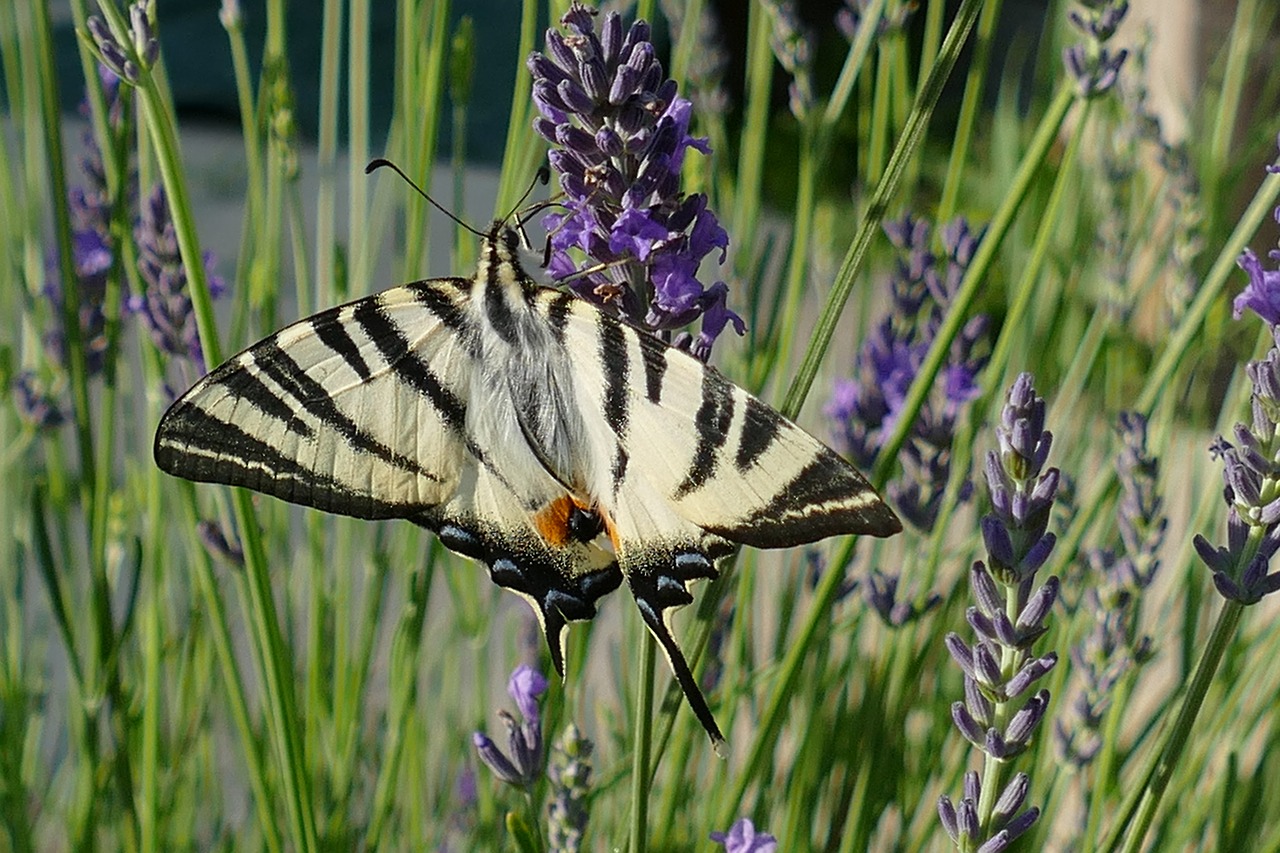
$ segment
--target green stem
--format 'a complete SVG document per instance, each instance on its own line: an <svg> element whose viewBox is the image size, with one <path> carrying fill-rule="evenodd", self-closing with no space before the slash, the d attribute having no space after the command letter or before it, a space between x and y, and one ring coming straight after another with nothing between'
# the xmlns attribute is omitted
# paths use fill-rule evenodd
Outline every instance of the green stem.
<svg viewBox="0 0 1280 853"><path fill-rule="evenodd" d="M747 67L745 85L745 105L732 218L736 238L743 247L754 246L764 166L771 86L774 58L770 45L770 16L763 2L755 2L750 5L748 21ZM754 260L748 251L739 254L739 267Z"/></svg>
<svg viewBox="0 0 1280 853"><path fill-rule="evenodd" d="M975 35L973 56L969 69L959 113L956 130L950 149L950 156L942 194L937 207L936 221L941 223L947 222L956 210L962 179L968 159L969 146L979 113L990 63L990 55L994 31L1000 16L1003 0L992 0L984 10Z"/></svg>
<svg viewBox="0 0 1280 853"><path fill-rule="evenodd" d="M648 822L649 796L651 784L650 767L652 744L652 721L656 651L656 642L652 634L645 628L642 642L638 689L635 710L631 801L630 816L630 840L629 853L645 853L648 848Z"/></svg>
<svg viewBox="0 0 1280 853"><path fill-rule="evenodd" d="M1140 849L1176 766L1189 740L1191 731L1213 678L1238 627L1245 606L1238 601L1225 601L1181 705L1167 741L1163 746L1152 776L1147 784L1122 850L1131 853Z"/></svg>

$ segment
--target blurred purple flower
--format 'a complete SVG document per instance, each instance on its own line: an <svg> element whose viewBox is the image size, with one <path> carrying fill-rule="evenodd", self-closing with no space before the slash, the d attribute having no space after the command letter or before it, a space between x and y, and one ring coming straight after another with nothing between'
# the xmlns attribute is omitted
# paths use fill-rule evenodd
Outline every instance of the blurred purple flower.
<svg viewBox="0 0 1280 853"><path fill-rule="evenodd" d="M1069 652L1077 678L1074 696L1066 702L1070 713L1055 721L1054 735L1059 757L1079 768L1089 764L1103 743L1101 730L1114 688L1123 677L1151 658L1152 638L1139 632L1141 596L1159 569L1158 551L1163 542L1168 519L1162 513L1163 502L1156 489L1159 462L1147 452L1147 421L1137 413L1121 413L1117 430L1123 444L1116 463L1121 492L1117 510L1121 548L1095 548L1084 554L1087 565L1084 618L1091 622L1088 634Z"/></svg>
<svg viewBox="0 0 1280 853"><path fill-rule="evenodd" d="M927 221L908 215L884 224L885 234L900 253L889 283L893 301L892 311L877 324L855 359L854 378L837 381L825 410L835 433L833 444L864 468L872 465L886 437L894 430L911 386L933 342L982 237L959 218L940 229L941 256L931 250L933 230ZM980 393L978 378L987 361L985 350L988 317L979 314L958 334L900 453L904 473L886 487L887 496L900 514L920 530L930 531L937 518L945 488L951 477L951 445L959 417Z"/></svg>
<svg viewBox="0 0 1280 853"><path fill-rule="evenodd" d="M860 34L860 30L864 25L867 8L871 5L872 0L844 0L844 5L837 11L836 25L841 34L848 42L853 43ZM876 37L882 37L902 30L910 17L918 8L918 2L911 0L900 5L895 13L887 9L877 23Z"/></svg>
<svg viewBox="0 0 1280 853"><path fill-rule="evenodd" d="M726 853L774 853L777 849L778 843L775 837L766 832L757 831L752 821L745 816L735 822L727 832L712 831L709 839L723 845Z"/></svg>
<svg viewBox="0 0 1280 853"><path fill-rule="evenodd" d="M22 421L37 430L50 430L59 426L66 420L55 397L49 393L45 385L33 370L22 370L15 375L12 381L11 391L18 414Z"/></svg>
<svg viewBox="0 0 1280 853"><path fill-rule="evenodd" d="M1127 50L1112 51L1103 45L1112 38L1128 10L1128 0L1094 0L1082 4L1084 9L1069 11L1068 20L1085 36L1084 41L1068 47L1064 51L1064 62L1070 75L1075 78L1078 92L1082 98L1096 97L1109 91L1117 82L1120 70L1129 54Z"/></svg>
<svg viewBox="0 0 1280 853"><path fill-rule="evenodd" d="M498 712L507 729L510 757L506 754L483 732L474 732L473 742L481 759L500 780L521 788L530 788L542 773L544 750L540 714L537 699L548 687L545 677L531 667L522 664L513 671L508 683L508 692L517 705L523 719L519 722L505 709Z"/></svg>
<svg viewBox="0 0 1280 853"><path fill-rule="evenodd" d="M568 33L547 30L545 53L533 53L527 62L533 77L533 97L540 114L534 121L534 129L554 146L548 156L564 190L563 212L546 216L552 251L548 271L557 279L571 279L570 287L583 297L650 330L669 333L703 317L702 332L686 344L705 361L718 334L730 323L740 335L746 331L742 319L726 307L727 286L720 281L707 288L697 276L701 261L717 248L723 263L728 239L702 194L684 195L679 192L679 174L688 148L709 154L707 140L689 136L692 103L677 96L675 82L667 78L651 43L648 23L637 21L624 33L618 14L605 14L599 35L595 31L594 11L575 2L561 20Z"/></svg>
<svg viewBox="0 0 1280 853"><path fill-rule="evenodd" d="M144 206L135 234L139 249L138 268L146 287L144 294L131 296L127 302L127 310L141 317L156 347L167 354L192 361L202 374L206 369L187 279L163 186L157 185ZM226 290L222 278L212 274L213 258L212 253L205 253L204 260L211 295L216 298Z"/></svg>
<svg viewBox="0 0 1280 853"><path fill-rule="evenodd" d="M870 608L890 627L898 628L916 620L942 603L941 596L932 592L919 602L905 597L898 599L899 575L886 575L877 569L870 572L864 589L863 597Z"/></svg>
<svg viewBox="0 0 1280 853"><path fill-rule="evenodd" d="M593 745L571 722L553 746L548 770L551 792L547 808L548 816L547 826L549 848L558 853L578 853L582 848L584 836L589 817L588 801Z"/></svg>
<svg viewBox="0 0 1280 853"><path fill-rule="evenodd" d="M88 376L94 376L103 370L108 346L106 318L104 311L109 276L115 259L111 234L111 225L114 212L101 150L93 133L87 130L83 137L84 150L78 161L84 181L68 189L71 230L72 259L77 283L79 330ZM56 260L50 258L43 293L53 305L54 322L42 337L44 348L51 360L65 369L67 365L66 332L62 318L63 285ZM126 133L124 104L120 89L120 78L99 63L97 69L104 90L107 132L115 136ZM128 163L127 187L123 202L131 211L133 179L132 163ZM89 106L87 99L79 105L80 114L88 118Z"/></svg>

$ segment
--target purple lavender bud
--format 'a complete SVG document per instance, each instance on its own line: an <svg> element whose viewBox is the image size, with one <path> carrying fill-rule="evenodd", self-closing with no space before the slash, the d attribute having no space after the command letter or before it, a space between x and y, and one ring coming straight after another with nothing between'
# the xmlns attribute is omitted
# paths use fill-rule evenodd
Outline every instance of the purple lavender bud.
<svg viewBox="0 0 1280 853"><path fill-rule="evenodd" d="M473 741L483 762L490 767L500 780L519 787L529 788L542 773L543 745L540 715L535 699L547 688L547 681L540 673L523 664L513 672L508 682L508 690L520 711L524 722L519 722L505 710L499 711L499 716L507 730L510 756L503 752L484 733L476 732Z"/></svg>
<svg viewBox="0 0 1280 853"><path fill-rule="evenodd" d="M997 688L1003 681L1001 669L993 648L985 641L979 640L973 648L973 661L975 676L981 685L988 688Z"/></svg>
<svg viewBox="0 0 1280 853"><path fill-rule="evenodd" d="M937 806L941 823L953 843L959 844L959 836L958 815L949 797L943 795L938 798Z"/></svg>
<svg viewBox="0 0 1280 853"><path fill-rule="evenodd" d="M1231 567L1232 561L1230 551L1224 547L1215 547L1209 543L1207 539L1198 533L1193 536L1193 544L1198 555L1205 564L1216 573L1223 573Z"/></svg>
<svg viewBox="0 0 1280 853"><path fill-rule="evenodd" d="M1041 690L1030 699L1013 717L1006 729L1005 736L1008 746L1012 749L1025 749L1047 709L1050 696L1048 690Z"/></svg>
<svg viewBox="0 0 1280 853"><path fill-rule="evenodd" d="M774 853L777 849L777 839L767 832L757 831L750 818L742 817L733 824L727 832L712 831L709 836L711 840L723 845L726 853Z"/></svg>
<svg viewBox="0 0 1280 853"><path fill-rule="evenodd" d="M1026 832L1038 819L1041 813L1040 807L1031 807L1010 821L1002 832L1011 842Z"/></svg>
<svg viewBox="0 0 1280 853"><path fill-rule="evenodd" d="M159 44L154 35L154 30L148 17L145 4L141 3L135 3L129 7L130 29L130 34L135 53L141 61L144 68L149 69L154 65L159 53Z"/></svg>
<svg viewBox="0 0 1280 853"><path fill-rule="evenodd" d="M994 711L994 706L973 678L966 676L964 680L965 694L965 700L964 705L976 724L982 727L989 727L992 723Z"/></svg>
<svg viewBox="0 0 1280 853"><path fill-rule="evenodd" d="M964 702L952 702L952 719L962 736L976 747L983 748L988 730L979 724L966 707Z"/></svg>
<svg viewBox="0 0 1280 853"><path fill-rule="evenodd" d="M1030 789L1030 783L1029 776L1023 772L1017 772L996 801L992 814L992 819L995 826L1003 827L1022 805Z"/></svg>
<svg viewBox="0 0 1280 853"><path fill-rule="evenodd" d="M494 773L500 780L518 787L523 787L527 784L521 777L519 772L511 762L501 751L493 741L480 731L473 734L473 743L481 759Z"/></svg>
<svg viewBox="0 0 1280 853"><path fill-rule="evenodd" d="M548 683L545 677L538 671L527 665L521 665L514 670L508 681L508 692L516 703L522 715L528 720L539 720L539 712L537 700L547 689Z"/></svg>
<svg viewBox="0 0 1280 853"><path fill-rule="evenodd" d="M1008 848L1012 840L1006 832L1001 831L997 833L990 839L977 848L976 853L1001 853Z"/></svg>
<svg viewBox="0 0 1280 853"><path fill-rule="evenodd" d="M1025 635L1030 632L1040 632L1044 630L1044 622L1057 599L1060 589L1060 582L1056 576L1050 576L1046 581L1034 594L1018 616L1016 628L1020 635Z"/></svg>
<svg viewBox="0 0 1280 853"><path fill-rule="evenodd" d="M976 839L980 830L980 825L976 808L977 798L967 796L961 801L958 811L958 820L960 833L964 838ZM969 777L966 773L966 788Z"/></svg>
<svg viewBox="0 0 1280 853"><path fill-rule="evenodd" d="M954 660L967 676L977 679L977 672L973 663L974 653L959 635L954 632L949 632L944 639L944 644Z"/></svg>
<svg viewBox="0 0 1280 853"><path fill-rule="evenodd" d="M981 561L976 561L973 566L970 573L970 582L980 609L989 616L1003 612L1004 603L994 580Z"/></svg>
<svg viewBox="0 0 1280 853"><path fill-rule="evenodd" d="M1212 577L1213 582L1217 590L1225 599L1248 603L1247 599L1248 597L1238 584L1224 572L1215 572Z"/></svg>

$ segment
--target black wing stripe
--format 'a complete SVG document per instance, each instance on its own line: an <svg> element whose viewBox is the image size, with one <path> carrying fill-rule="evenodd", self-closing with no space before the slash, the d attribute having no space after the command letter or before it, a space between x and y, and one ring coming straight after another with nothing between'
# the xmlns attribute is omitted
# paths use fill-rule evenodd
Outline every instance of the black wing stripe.
<svg viewBox="0 0 1280 853"><path fill-rule="evenodd" d="M605 380L603 415L617 437L611 475L615 493L625 478L629 457L624 448L629 420L629 413L627 387L629 371L629 355L627 345L627 331L621 324L599 313L595 319L599 332L599 356Z"/></svg>
<svg viewBox="0 0 1280 853"><path fill-rule="evenodd" d="M348 335L344 323L339 319L340 307L324 311L310 320L310 326L322 342L341 357L356 373L362 381L368 381L371 377L371 371L360 352L358 344Z"/></svg>
<svg viewBox="0 0 1280 853"><path fill-rule="evenodd" d="M679 499L703 487L713 474L718 463L720 452L727 441L734 408L733 387L713 370L703 368L702 399L694 423L697 436L697 444L692 462L683 482L678 486L673 496Z"/></svg>
<svg viewBox="0 0 1280 853"><path fill-rule="evenodd" d="M561 291L556 294L546 306L546 316L554 338L557 343L563 346L566 340L566 331L569 318L572 312L572 304L576 298L572 293Z"/></svg>
<svg viewBox="0 0 1280 853"><path fill-rule="evenodd" d="M256 372L246 368L225 371L225 375L211 377L209 383L221 386L230 394L247 402L262 413L283 423L288 431L307 438L313 438L314 432L310 425L300 418L296 410L280 397L264 383Z"/></svg>
<svg viewBox="0 0 1280 853"><path fill-rule="evenodd" d="M768 548L793 547L833 535L844 534L888 536L901 530L901 523L868 482L841 458L828 451L814 456L768 503L731 528L708 528L709 532L755 547Z"/></svg>
<svg viewBox="0 0 1280 853"><path fill-rule="evenodd" d="M436 480L438 476L423 468L419 462L392 449L363 430L337 406L336 402L321 385L304 371L286 350L282 349L274 336L253 349L254 364L296 400L308 412L344 437L348 444L400 469Z"/></svg>
<svg viewBox="0 0 1280 853"><path fill-rule="evenodd" d="M458 436L465 436L466 408L462 399L442 384L425 361L411 351L409 341L373 299L357 304L354 316L398 378L428 400L448 427Z"/></svg>
<svg viewBox="0 0 1280 853"><path fill-rule="evenodd" d="M307 467L233 423L227 423L193 404L172 411L165 421L154 452L157 465L166 472L189 479L244 487L323 510L369 519L398 517L423 510L423 506L396 504L377 500L369 495L355 492L335 478Z"/></svg>
<svg viewBox="0 0 1280 853"><path fill-rule="evenodd" d="M780 432L783 422L778 414L753 396L748 395L744 415L744 423L735 461L738 470L744 472L757 462L760 458L773 444Z"/></svg>
<svg viewBox="0 0 1280 853"><path fill-rule="evenodd" d="M644 334L638 334L642 356L645 380L646 398L650 403L656 405L660 404L663 386L663 380L668 366L667 357L667 345L652 335Z"/></svg>
<svg viewBox="0 0 1280 853"><path fill-rule="evenodd" d="M470 326L458 302L440 290L441 281L422 281L409 284L405 286L413 295L416 301L448 328L461 334L469 333Z"/></svg>

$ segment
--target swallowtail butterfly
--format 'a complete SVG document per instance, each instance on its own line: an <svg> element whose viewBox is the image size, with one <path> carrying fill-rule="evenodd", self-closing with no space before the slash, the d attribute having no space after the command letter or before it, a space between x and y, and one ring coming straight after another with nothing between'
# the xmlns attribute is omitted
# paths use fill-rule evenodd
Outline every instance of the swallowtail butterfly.
<svg viewBox="0 0 1280 853"><path fill-rule="evenodd" d="M762 548L788 548L842 533L888 536L902 529L897 517L853 466L788 419L693 357L565 292L536 285L519 264L517 233L496 221L484 239L475 276L432 279L393 288L295 322L218 366L175 402L160 420L153 449L160 469L191 480L245 487L294 503L365 519L403 518L433 530L447 548L486 564L492 581L528 600L541 623L554 665L562 676L565 623L594 617L598 600L625 582L646 625L661 645L690 706L718 749L724 740L668 624L672 610L692 602L688 582L716 577L715 562L741 544Z"/></svg>

